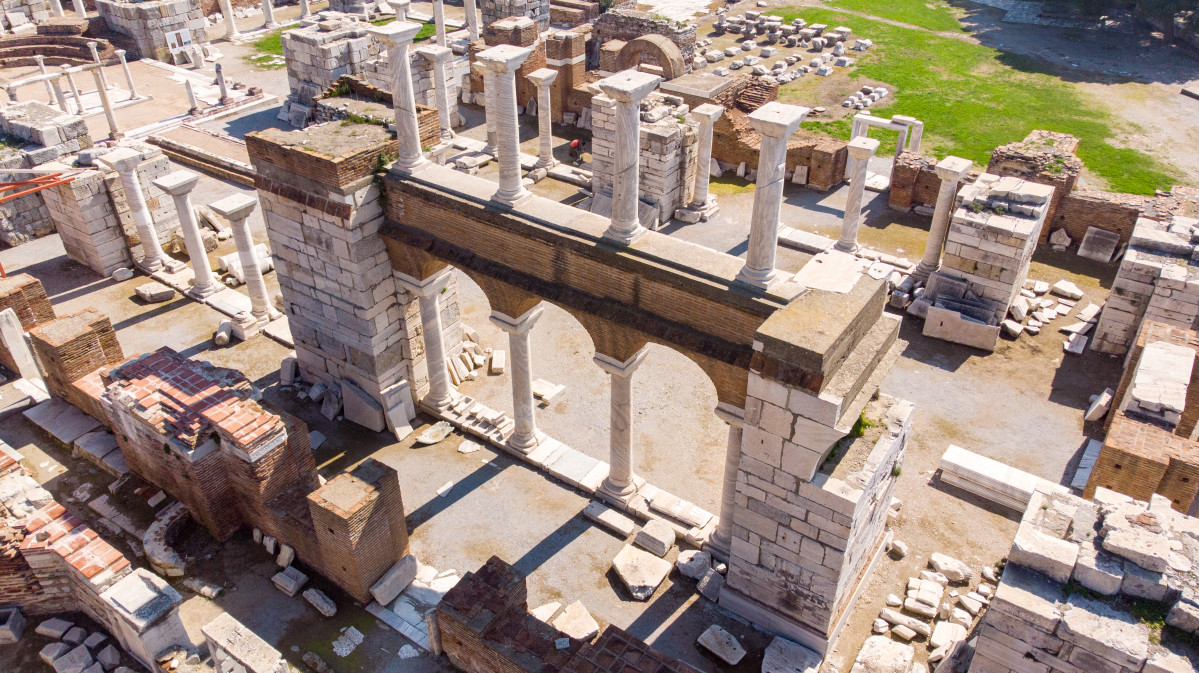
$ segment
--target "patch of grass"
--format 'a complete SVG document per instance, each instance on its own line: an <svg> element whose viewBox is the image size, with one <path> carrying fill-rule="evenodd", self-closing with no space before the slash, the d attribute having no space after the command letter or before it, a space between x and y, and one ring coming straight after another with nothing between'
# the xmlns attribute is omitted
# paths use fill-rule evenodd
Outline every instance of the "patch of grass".
<svg viewBox="0 0 1199 673"><path fill-rule="evenodd" d="M709 188L710 193L719 196L729 196L737 194L751 193L756 190L756 185L734 175L730 176L714 177L710 178Z"/></svg>
<svg viewBox="0 0 1199 673"><path fill-rule="evenodd" d="M940 32L963 32L964 30L957 18L961 11L943 2L936 0L836 0L831 6L859 12Z"/></svg>
<svg viewBox="0 0 1199 673"><path fill-rule="evenodd" d="M283 29L272 32L260 38L253 43L255 50L260 53L271 54L282 56L283 52L281 41L281 37Z"/></svg>
<svg viewBox="0 0 1199 673"><path fill-rule="evenodd" d="M800 16L810 22L849 26L858 35L871 37L876 46L860 55L848 78L884 82L893 93L871 112L885 116L909 115L925 122L923 153L941 157L953 155L970 159L978 166L985 166L994 147L1022 139L1035 128L1068 133L1081 139L1078 154L1092 174L1106 181L1109 190L1151 195L1155 189L1168 189L1177 181L1175 172L1143 152L1111 146L1118 134L1113 115L1096 104L1069 83L1052 74L1041 63L961 40L934 35L924 30L896 26L829 9L815 8L790 8L776 12L787 21ZM808 128L848 140L849 121L804 124ZM803 93L784 87L780 92L781 101L810 105ZM874 137L890 139L892 134L875 131Z"/></svg>
<svg viewBox="0 0 1199 673"><path fill-rule="evenodd" d="M855 438L862 437L869 428L875 427L878 424L867 418L865 411L864 410L855 423L850 432L848 437Z"/></svg>

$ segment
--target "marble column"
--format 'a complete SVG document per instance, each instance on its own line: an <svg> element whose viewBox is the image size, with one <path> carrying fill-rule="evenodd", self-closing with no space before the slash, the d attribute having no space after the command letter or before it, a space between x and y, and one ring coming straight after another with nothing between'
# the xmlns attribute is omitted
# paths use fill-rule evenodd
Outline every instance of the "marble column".
<svg viewBox="0 0 1199 673"><path fill-rule="evenodd" d="M86 18L87 15L85 5L83 0L73 0L73 7L75 12L79 18Z"/></svg>
<svg viewBox="0 0 1199 673"><path fill-rule="evenodd" d="M919 153L922 140L923 127L924 123L913 117L902 115L895 115L890 121L901 124L906 127L907 133L906 143L903 145L897 145L897 155L905 151L915 153Z"/></svg>
<svg viewBox="0 0 1199 673"><path fill-rule="evenodd" d="M136 170L143 160L142 154L136 150L126 147L119 147L99 157L100 162L109 166L118 173L144 253L144 258L139 264L144 270L150 273L175 266L162 249Z"/></svg>
<svg viewBox="0 0 1199 673"><path fill-rule="evenodd" d="M55 99L54 92L49 79L45 79L43 82L48 98L47 100L50 105L55 105ZM44 56L40 54L35 54L34 58L42 75L49 74L45 63Z"/></svg>
<svg viewBox="0 0 1199 673"><path fill-rule="evenodd" d="M17 87L11 86L12 85L5 87L6 94L10 102L14 103L19 102L18 93Z"/></svg>
<svg viewBox="0 0 1199 673"><path fill-rule="evenodd" d="M488 69L492 76L487 88L495 90L486 116L495 119L499 172L499 186L492 199L513 207L531 194L523 186L519 152L519 127L516 108L516 71L532 52L532 48L523 48L511 45L499 45L479 52L475 58Z"/></svg>
<svg viewBox="0 0 1199 673"><path fill-rule="evenodd" d="M262 8L265 22L263 28L267 30L272 30L279 27L280 24L275 19L273 7L271 0L262 0Z"/></svg>
<svg viewBox="0 0 1199 673"><path fill-rule="evenodd" d="M299 18L302 19L307 17L311 15L310 3L309 0L300 0L300 11Z"/></svg>
<svg viewBox="0 0 1199 673"><path fill-rule="evenodd" d="M721 402L714 411L718 417L729 425L729 431L724 471L718 524L709 541L710 551L722 559L727 561L731 544L733 517L735 506L736 487L742 449L744 410Z"/></svg>
<svg viewBox="0 0 1199 673"><path fill-rule="evenodd" d="M435 36L436 44L441 47L447 47L446 30L444 12L444 0L432 0L435 26Z"/></svg>
<svg viewBox="0 0 1199 673"><path fill-rule="evenodd" d="M401 273L395 273L396 281L402 288L415 295L418 299L425 349L425 354L429 380L429 390L422 402L438 410L445 409L453 403L454 397L447 368L446 353L443 338L443 328L441 316L440 297L452 276L452 268L448 267L422 281Z"/></svg>
<svg viewBox="0 0 1199 673"><path fill-rule="evenodd" d="M61 111L69 114L70 112L66 97L62 88L59 75L48 80L50 82L52 93L52 98L57 104Z"/></svg>
<svg viewBox="0 0 1199 673"><path fill-rule="evenodd" d="M76 110L76 114L80 115L84 115L84 107L79 88L77 86L73 76L72 66L64 64L60 66L64 75L67 79L68 87L75 102Z"/></svg>
<svg viewBox="0 0 1199 673"><path fill-rule="evenodd" d="M491 71L477 61L472 64L472 68L477 67L482 77L484 88L484 101L486 138L483 153L496 157L497 153L496 121L494 116L487 112L495 107L493 101L495 88Z"/></svg>
<svg viewBox="0 0 1199 673"><path fill-rule="evenodd" d="M191 201L190 194L198 182L199 175L191 171L177 170L155 180L154 185L171 195L175 205L194 276L194 282L188 293L193 298L202 299L215 293L225 287L214 277Z"/></svg>
<svg viewBox="0 0 1199 673"><path fill-rule="evenodd" d="M230 222L233 235L246 286L251 302L251 315L260 324L265 324L278 315L278 311L272 308L249 226L248 219L258 203L257 197L239 193L226 197L209 205L212 209Z"/></svg>
<svg viewBox="0 0 1199 673"><path fill-rule="evenodd" d="M50 0L50 3L53 16L61 17L65 15L61 2L61 0Z"/></svg>
<svg viewBox="0 0 1199 673"><path fill-rule="evenodd" d="M420 29L420 24L398 20L388 24L369 28L367 33L380 41L387 49L398 143L398 156L392 168L410 173L429 163L423 155L416 110L408 52L413 40Z"/></svg>
<svg viewBox="0 0 1199 673"><path fill-rule="evenodd" d="M464 0L465 16L465 21L469 39L472 43L480 38L479 19L476 4L476 0Z"/></svg>
<svg viewBox="0 0 1199 673"><path fill-rule="evenodd" d="M203 46L199 44L193 44L190 49L190 51L194 69L199 70L203 69L206 63L203 51ZM126 67L126 74L128 71Z"/></svg>
<svg viewBox="0 0 1199 673"><path fill-rule="evenodd" d="M101 62L98 52L98 44L94 41L89 41L87 45L91 53L94 62L97 66L95 72L99 73L99 77L104 89L107 90L109 87L105 74L102 69L103 65Z"/></svg>
<svg viewBox="0 0 1199 673"><path fill-rule="evenodd" d="M551 86L557 76L557 71L549 68L542 68L529 73L528 79L536 85L538 90L537 101L537 106L539 130L539 156L534 168L543 168L548 169L556 164L552 150L552 129Z"/></svg>
<svg viewBox="0 0 1199 673"><path fill-rule="evenodd" d="M709 194L711 155L712 151L714 123L723 115L724 106L706 103L695 107L690 114L699 123L698 136L698 158L693 199L688 208L701 212L702 219L706 220L718 211L715 197Z"/></svg>
<svg viewBox="0 0 1199 673"><path fill-rule="evenodd" d="M531 329L543 313L543 307L539 305L516 318L493 311L490 317L491 322L508 334L509 350L509 365L512 377L512 389L515 427L507 442L513 448L523 453L531 452L541 442L536 425L533 386L531 342Z"/></svg>
<svg viewBox="0 0 1199 673"><path fill-rule="evenodd" d="M637 490L632 465L632 404L631 393L632 375L646 357L647 349L643 347L628 359L622 362L599 352L594 356L594 362L611 376L610 409L610 441L609 474L599 487L601 491L622 501L635 494Z"/></svg>
<svg viewBox="0 0 1199 673"><path fill-rule="evenodd" d="M214 67L217 83L219 88L220 96L218 101L220 105L229 105L232 101L227 82L224 75L222 64L216 63Z"/></svg>
<svg viewBox="0 0 1199 673"><path fill-rule="evenodd" d="M105 113L106 119L109 129L109 138L115 140L121 138L124 134L120 130L115 117L114 109L108 96L108 93L103 80L102 74L99 67L93 67L91 71L93 76L102 107Z"/></svg>
<svg viewBox="0 0 1199 673"><path fill-rule="evenodd" d="M395 13L397 21L407 21L407 12L410 6L410 0L388 0L388 3Z"/></svg>
<svg viewBox="0 0 1199 673"><path fill-rule="evenodd" d="M200 111L200 103L194 89L194 86L191 80L187 79L185 82L185 87L189 102L190 107L189 111L189 115L197 115Z"/></svg>
<svg viewBox="0 0 1199 673"><path fill-rule="evenodd" d="M972 167L972 162L966 159L949 156L939 162L935 168L941 182L931 223L929 237L923 257L911 275L916 281L926 281L932 273L938 270L940 265L940 258L954 206L958 185Z"/></svg>
<svg viewBox="0 0 1199 673"><path fill-rule="evenodd" d="M787 142L809 112L808 108L771 101L749 115L750 122L761 135L755 194L752 211L746 263L737 275L737 279L752 286L768 289L780 279L775 266L780 213L784 189Z"/></svg>
<svg viewBox="0 0 1199 673"><path fill-rule="evenodd" d="M225 26L225 39L231 41L240 36L240 32L237 28L235 21L235 17L231 2L231 0L220 0L219 3Z"/></svg>
<svg viewBox="0 0 1199 673"><path fill-rule="evenodd" d="M453 137L452 124L450 117L448 84L445 74L445 67L452 55L452 51L448 48L434 45L428 45L415 50L430 63L434 81L434 91L439 121L440 134L443 139L447 140Z"/></svg>
<svg viewBox="0 0 1199 673"><path fill-rule="evenodd" d="M126 51L122 49L118 49L114 53L118 56L126 79L130 95L130 100L137 98L135 82L126 59Z"/></svg>
<svg viewBox="0 0 1199 673"><path fill-rule="evenodd" d="M861 219L861 209L869 161L879 146L878 140L862 136L850 141L848 145L849 158L846 172L850 181L840 238L835 245L835 249L843 252L852 253L858 249L857 234Z"/></svg>
<svg viewBox="0 0 1199 673"><path fill-rule="evenodd" d="M635 70L626 70L595 82L605 95L616 102L614 143L612 211L611 222L603 237L621 244L630 244L639 238L647 231L639 222L640 101L656 88L663 78Z"/></svg>

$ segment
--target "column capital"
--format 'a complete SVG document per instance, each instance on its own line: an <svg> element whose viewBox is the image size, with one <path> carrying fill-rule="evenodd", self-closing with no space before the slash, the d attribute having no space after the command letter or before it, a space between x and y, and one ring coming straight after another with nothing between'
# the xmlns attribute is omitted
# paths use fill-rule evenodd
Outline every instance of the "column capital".
<svg viewBox="0 0 1199 673"><path fill-rule="evenodd" d="M543 313L544 308L540 303L519 317L514 318L498 311L493 310L489 318L491 322L503 331L509 334L523 334L529 332Z"/></svg>
<svg viewBox="0 0 1199 673"><path fill-rule="evenodd" d="M851 140L847 146L849 154L852 158L860 160L866 160L875 154L880 144L878 140L864 136L860 136Z"/></svg>
<svg viewBox="0 0 1199 673"><path fill-rule="evenodd" d="M533 52L533 48L524 48L513 45L498 45L476 53L476 60L493 73L504 74L514 73Z"/></svg>
<svg viewBox="0 0 1199 673"><path fill-rule="evenodd" d="M747 116L753 126L761 135L778 138L787 138L797 130L800 124L810 111L809 108L772 101L762 106Z"/></svg>
<svg viewBox="0 0 1199 673"><path fill-rule="evenodd" d="M724 402L718 404L715 409L715 413L718 418L728 424L737 428L743 427L745 410Z"/></svg>
<svg viewBox="0 0 1199 673"><path fill-rule="evenodd" d="M258 199L245 194L233 194L209 205L214 211L232 222L244 221L258 204Z"/></svg>
<svg viewBox="0 0 1199 673"><path fill-rule="evenodd" d="M191 171L183 170L177 170L158 178L153 181L154 185L173 196L178 197L186 196L198 183L199 175Z"/></svg>
<svg viewBox="0 0 1199 673"><path fill-rule="evenodd" d="M128 147L119 147L96 158L101 163L107 165L114 170L122 173L135 170L142 161L142 153L136 150Z"/></svg>
<svg viewBox="0 0 1199 673"><path fill-rule="evenodd" d="M643 362L648 352L647 347L642 347L635 354L625 361L621 362L610 356L597 352L592 360L605 372L615 377L624 378L631 377L635 371Z"/></svg>
<svg viewBox="0 0 1199 673"><path fill-rule="evenodd" d="M410 45L421 28L421 25L414 22L397 20L383 26L375 26L368 29L367 33L388 47Z"/></svg>
<svg viewBox="0 0 1199 673"><path fill-rule="evenodd" d="M428 298L439 294L446 288L451 277L452 267L446 267L422 280L397 271L393 273L397 283L405 290L419 297Z"/></svg>
<svg viewBox="0 0 1199 673"><path fill-rule="evenodd" d="M452 49L433 44L421 46L413 52L427 59L430 63L437 64L441 64L447 61L452 54Z"/></svg>
<svg viewBox="0 0 1199 673"><path fill-rule="evenodd" d="M402 13L406 14L406 13L410 6L410 0L387 0L387 3L398 16Z"/></svg>
<svg viewBox="0 0 1199 673"><path fill-rule="evenodd" d="M526 77L532 82L540 88L549 86L555 81L559 71L549 68L540 68L529 73Z"/></svg>
<svg viewBox="0 0 1199 673"><path fill-rule="evenodd" d="M118 49L114 51L114 54L119 57L123 57L127 54L126 50L122 49Z"/></svg>
<svg viewBox="0 0 1199 673"><path fill-rule="evenodd" d="M943 181L960 182L973 166L973 162L966 159L952 156L948 156L938 162L935 167L938 177Z"/></svg>
<svg viewBox="0 0 1199 673"><path fill-rule="evenodd" d="M709 103L705 103L695 108L690 111L691 116L703 125L711 125L724 114L724 107L722 106Z"/></svg>
<svg viewBox="0 0 1199 673"><path fill-rule="evenodd" d="M603 91L606 96L618 102L637 104L647 95L656 88L663 79L658 76L630 69L615 74L597 81L596 85Z"/></svg>

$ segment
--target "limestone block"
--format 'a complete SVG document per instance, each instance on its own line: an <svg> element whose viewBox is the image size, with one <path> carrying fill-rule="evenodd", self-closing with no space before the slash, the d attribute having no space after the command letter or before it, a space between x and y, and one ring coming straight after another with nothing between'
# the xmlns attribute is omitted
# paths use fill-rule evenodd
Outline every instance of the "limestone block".
<svg viewBox="0 0 1199 673"><path fill-rule="evenodd" d="M634 540L635 544L660 557L664 557L674 545L676 540L675 531L671 526L657 519L651 519L639 530Z"/></svg>
<svg viewBox="0 0 1199 673"><path fill-rule="evenodd" d="M929 562L930 567L946 576L950 582L969 582L973 577L973 571L964 563L958 560L938 552L931 555Z"/></svg>
<svg viewBox="0 0 1199 673"><path fill-rule="evenodd" d="M372 397L350 380L341 380L341 394L345 419L358 424L375 432L382 432L387 426L383 407Z"/></svg>
<svg viewBox="0 0 1199 673"><path fill-rule="evenodd" d="M301 589L308 579L307 575L297 569L293 566L290 566L272 577L272 581L278 589L289 596L295 596Z"/></svg>
<svg viewBox="0 0 1199 673"><path fill-rule="evenodd" d="M57 639L62 639L64 635L74 627L74 623L58 618L51 618L40 623L35 629L35 633L48 638Z"/></svg>
<svg viewBox="0 0 1199 673"><path fill-rule="evenodd" d="M684 550L679 553L675 565L682 575L697 580L701 579L711 567L711 555L708 551Z"/></svg>
<svg viewBox="0 0 1199 673"><path fill-rule="evenodd" d="M62 638L63 642L69 645L80 645L88 636L87 631L80 627L74 627L67 632Z"/></svg>
<svg viewBox="0 0 1199 673"><path fill-rule="evenodd" d="M175 295L175 290L161 283L155 282L150 282L134 289L139 298L148 303L159 303L171 300Z"/></svg>
<svg viewBox="0 0 1199 673"><path fill-rule="evenodd" d="M289 545L285 544L281 544L279 553L276 560L277 566L284 568L290 566L295 557L295 550Z"/></svg>
<svg viewBox="0 0 1199 673"><path fill-rule="evenodd" d="M398 597L411 583L415 579L418 567L418 563L414 555L408 554L395 563L390 569L381 576L371 588L371 594L381 605L388 605Z"/></svg>
<svg viewBox="0 0 1199 673"><path fill-rule="evenodd" d="M1187 658L1169 651L1161 650L1151 655L1143 668L1141 673L1194 673L1196 669L1194 664Z"/></svg>
<svg viewBox="0 0 1199 673"><path fill-rule="evenodd" d="M1121 525L1119 527L1106 530L1102 542L1103 549L1124 558L1141 567L1152 572L1163 572L1168 568L1169 544L1168 537L1137 526ZM1107 516L1104 522L1106 529L1111 521L1122 517Z"/></svg>
<svg viewBox="0 0 1199 673"><path fill-rule="evenodd" d="M672 565L666 561L631 545L626 545L613 560L612 566L634 599L644 601L649 599L669 573Z"/></svg>
<svg viewBox="0 0 1199 673"><path fill-rule="evenodd" d="M331 617L335 615L337 611L336 605L328 596L318 589L314 588L310 588L302 592L303 598L325 617Z"/></svg>
<svg viewBox="0 0 1199 673"><path fill-rule="evenodd" d="M1124 576L1124 563L1122 559L1105 552L1099 551L1096 555L1080 554L1074 567L1073 579L1084 587L1104 595L1114 595L1119 592Z"/></svg>
<svg viewBox="0 0 1199 673"><path fill-rule="evenodd" d="M1120 588L1120 592L1131 597L1160 602L1165 600L1169 590L1164 574L1147 570L1134 563L1124 563L1124 574Z"/></svg>
<svg viewBox="0 0 1199 673"><path fill-rule="evenodd" d="M53 665L54 661L71 650L71 647L62 642L56 642L48 644L41 649L38 656L48 665Z"/></svg>
<svg viewBox="0 0 1199 673"><path fill-rule="evenodd" d="M1069 581L1079 554L1079 544L1053 537L1041 532L1032 522L1026 520L1019 526L1009 557L1009 561L1038 571L1062 583Z"/></svg>
<svg viewBox="0 0 1199 673"><path fill-rule="evenodd" d="M52 665L56 673L82 673L95 663L91 654L84 645L80 644L74 648L54 660Z"/></svg>
<svg viewBox="0 0 1199 673"><path fill-rule="evenodd" d="M105 670L112 670L119 665L121 658L120 650L114 645L110 644L100 651L96 658Z"/></svg>
<svg viewBox="0 0 1199 673"><path fill-rule="evenodd" d="M566 607L558 617L552 621L552 626L572 638L584 641L589 641L597 635L600 627L581 602L576 601Z"/></svg>
<svg viewBox="0 0 1199 673"><path fill-rule="evenodd" d="M894 641L887 637L875 635L868 637L854 662L850 673L909 673L914 657L914 648L910 645Z"/></svg>
<svg viewBox="0 0 1199 673"><path fill-rule="evenodd" d="M341 414L342 408L342 401L340 387L331 387L325 389L324 393L321 400L321 413L327 420L334 420Z"/></svg>
<svg viewBox="0 0 1199 673"><path fill-rule="evenodd" d="M924 636L930 636L932 631L929 625L922 620L902 614L892 609L883 609L880 613L879 617L889 623L896 626L905 626Z"/></svg>
<svg viewBox="0 0 1199 673"><path fill-rule="evenodd" d="M1125 612L1101 602L1073 594L1062 612L1061 625L1056 635L1067 641L1117 665L1134 670L1139 670L1148 656L1149 644L1149 627L1132 618Z"/></svg>
<svg viewBox="0 0 1199 673"><path fill-rule="evenodd" d="M717 625L712 625L698 638L697 643L728 665L737 665L746 654L745 649L739 644L734 636Z"/></svg>

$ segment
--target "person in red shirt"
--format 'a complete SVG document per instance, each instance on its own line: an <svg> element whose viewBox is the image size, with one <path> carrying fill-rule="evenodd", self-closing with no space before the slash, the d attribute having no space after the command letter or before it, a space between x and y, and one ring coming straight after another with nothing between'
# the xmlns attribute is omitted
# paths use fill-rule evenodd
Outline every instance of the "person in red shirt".
<svg viewBox="0 0 1199 673"><path fill-rule="evenodd" d="M572 158L579 158L581 154L582 150L582 143L581 139L573 139L569 145L569 156Z"/></svg>

